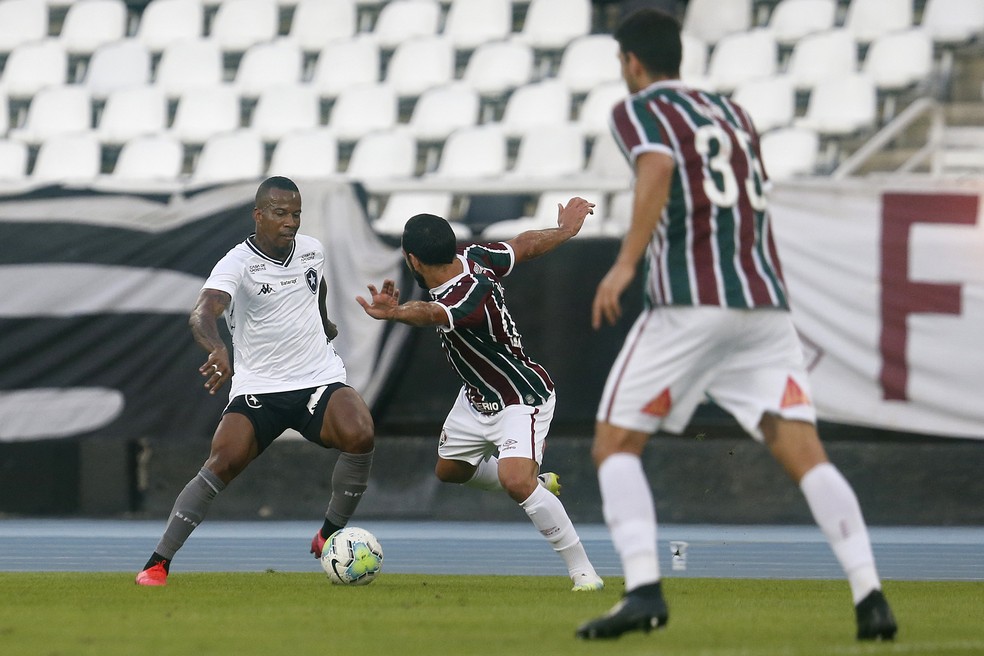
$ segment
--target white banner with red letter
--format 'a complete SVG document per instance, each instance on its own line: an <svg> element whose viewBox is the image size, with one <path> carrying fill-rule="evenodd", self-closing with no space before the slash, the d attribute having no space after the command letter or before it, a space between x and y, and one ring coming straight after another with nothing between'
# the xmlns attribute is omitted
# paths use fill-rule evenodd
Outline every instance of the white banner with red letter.
<svg viewBox="0 0 984 656"><path fill-rule="evenodd" d="M984 179L944 181L876 179L842 182L824 180L779 184L771 193L774 229L797 324L806 347L818 416L824 420L909 432L984 439L984 187Z"/></svg>

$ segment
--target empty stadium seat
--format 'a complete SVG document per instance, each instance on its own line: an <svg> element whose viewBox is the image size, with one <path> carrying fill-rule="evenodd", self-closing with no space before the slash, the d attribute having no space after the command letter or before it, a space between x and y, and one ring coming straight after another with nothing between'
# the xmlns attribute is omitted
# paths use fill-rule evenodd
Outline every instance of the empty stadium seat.
<svg viewBox="0 0 984 656"><path fill-rule="evenodd" d="M507 101L501 121L502 129L510 136L519 136L530 129L569 121L571 110L571 94L563 83L555 79L547 79L540 82L531 83L515 90Z"/></svg>
<svg viewBox="0 0 984 656"><path fill-rule="evenodd" d="M450 40L442 36L428 36L409 39L399 44L395 49L388 65L385 81L400 97L416 97L429 88L446 84L453 79L455 67L455 57L453 45Z"/></svg>
<svg viewBox="0 0 984 656"><path fill-rule="evenodd" d="M882 35L892 32L907 29L913 25L913 0L851 0L847 7L844 26L854 37L860 43L867 44Z"/></svg>
<svg viewBox="0 0 984 656"><path fill-rule="evenodd" d="M123 0L87 0L70 4L66 13L59 38L68 53L74 55L89 55L101 46L125 38L127 31L127 8Z"/></svg>
<svg viewBox="0 0 984 656"><path fill-rule="evenodd" d="M123 144L115 166L109 178L116 181L132 182L178 181L181 177L184 158L184 148L180 141L167 135L158 134L136 137Z"/></svg>
<svg viewBox="0 0 984 656"><path fill-rule="evenodd" d="M583 173L585 158L584 139L580 130L574 124L557 124L555 125L544 125L525 133L520 140L514 167L509 171L509 175L524 179L537 178L564 177Z"/></svg>
<svg viewBox="0 0 984 656"><path fill-rule="evenodd" d="M236 130L236 131L213 135L204 144L191 175L191 182L199 184L210 184L259 179L264 173L265 166L264 145L259 135L249 130Z"/></svg>
<svg viewBox="0 0 984 656"><path fill-rule="evenodd" d="M0 181L8 182L13 181L22 181L27 177L28 147L25 143L6 139L0 139Z"/></svg>
<svg viewBox="0 0 984 656"><path fill-rule="evenodd" d="M978 37L984 30L984 3L977 0L927 0L922 15L922 27L926 29L935 43L946 46L960 45Z"/></svg>
<svg viewBox="0 0 984 656"><path fill-rule="evenodd" d="M393 236L400 236L407 221L410 217L423 213L431 214L448 219L452 208L453 197L451 193L443 191L432 192L428 191L420 192L396 192L389 194L379 218L372 222L372 227L378 233ZM466 226L459 227L467 230Z"/></svg>
<svg viewBox="0 0 984 656"><path fill-rule="evenodd" d="M402 179L411 177L415 174L416 160L416 143L412 135L405 129L372 132L361 137L354 146L346 173L348 178L355 180Z"/></svg>
<svg viewBox="0 0 984 656"><path fill-rule="evenodd" d="M486 125L456 130L450 134L443 148L439 164L430 177L442 179L477 179L498 177L505 172L507 161L507 143L504 135L498 127L493 125Z"/></svg>
<svg viewBox="0 0 984 656"><path fill-rule="evenodd" d="M210 38L214 39L223 52L241 53L258 43L271 40L276 36L279 28L279 11L276 0L236 0L220 3L212 21Z"/></svg>
<svg viewBox="0 0 984 656"><path fill-rule="evenodd" d="M836 136L847 136L860 131L873 128L877 120L876 90L873 81L866 75L857 73L843 77L827 78L817 83L811 94L807 108L806 115L795 122L795 126L811 128L823 135Z"/></svg>
<svg viewBox="0 0 984 656"><path fill-rule="evenodd" d="M437 0L392 0L381 7L372 33L381 47L388 49L396 48L401 42L413 37L435 35L438 31L442 8Z"/></svg>
<svg viewBox="0 0 984 656"><path fill-rule="evenodd" d="M533 77L534 65L534 51L530 45L514 40L488 42L477 47L468 60L463 75L463 81L483 95L496 96L504 94L531 81Z"/></svg>
<svg viewBox="0 0 984 656"><path fill-rule="evenodd" d="M773 32L778 43L785 46L792 46L800 39L809 34L825 31L833 28L835 24L837 5L837 0L780 0L776 5L769 20L769 27Z"/></svg>
<svg viewBox="0 0 984 656"><path fill-rule="evenodd" d="M326 128L315 128L288 133L280 138L274 148L268 170L268 175L280 175L295 179L309 179L328 178L336 175L338 170L338 146L337 139L332 131Z"/></svg>
<svg viewBox="0 0 984 656"><path fill-rule="evenodd" d="M786 71L798 90L809 90L822 80L832 77L839 77L853 73L857 70L857 45L852 35L845 29L836 29L805 36L795 45L788 62Z"/></svg>
<svg viewBox="0 0 984 656"><path fill-rule="evenodd" d="M787 127L763 134L760 139L760 151L765 171L771 181L785 180L793 177L813 175L816 171L819 154L819 135L813 130L800 127Z"/></svg>
<svg viewBox="0 0 984 656"><path fill-rule="evenodd" d="M759 133L790 125L795 117L796 105L796 92L791 79L787 76L781 75L747 81L738 86L731 98L749 113L756 128Z"/></svg>
<svg viewBox="0 0 984 656"><path fill-rule="evenodd" d="M358 27L357 21L358 17L357 7L354 0L333 0L329 3L322 0L301 0L296 5L287 37L296 43L304 52L313 53L320 52L327 43L337 40L350 38L356 34Z"/></svg>
<svg viewBox="0 0 984 656"><path fill-rule="evenodd" d="M931 38L927 31L920 27L878 36L869 47L861 71L872 77L877 87L883 90L899 90L926 81L932 72L933 64L933 46Z"/></svg>
<svg viewBox="0 0 984 656"><path fill-rule="evenodd" d="M681 34L682 55L680 73L681 80L689 85L701 88L706 85L706 75L709 56L707 44L701 39L686 33Z"/></svg>
<svg viewBox="0 0 984 656"><path fill-rule="evenodd" d="M145 86L116 90L109 95L102 111L96 133L102 143L111 144L121 144L140 136L165 132L167 126L168 112L168 101L163 91L157 87Z"/></svg>
<svg viewBox="0 0 984 656"><path fill-rule="evenodd" d="M752 0L728 0L724 2L720 0L689 0L686 9L683 21L683 32L690 34L711 45L715 44L722 38L730 34L748 31L752 26Z"/></svg>
<svg viewBox="0 0 984 656"><path fill-rule="evenodd" d="M201 0L152 0L144 7L135 37L152 52L157 53L161 52L172 42L201 38L203 34L205 20L204 9Z"/></svg>
<svg viewBox="0 0 984 656"><path fill-rule="evenodd" d="M203 143L213 135L238 129L241 122L240 100L234 89L226 85L189 90L182 94L178 102L170 133L184 143Z"/></svg>
<svg viewBox="0 0 984 656"><path fill-rule="evenodd" d="M258 96L271 86L278 86L301 83L304 56L300 46L295 42L284 38L252 45L244 53L238 67L233 84L241 96L249 98Z"/></svg>
<svg viewBox="0 0 984 656"><path fill-rule="evenodd" d="M614 105L628 96L628 89L622 80L615 82L610 82L596 86L589 91L578 112L577 125L585 135L592 136L609 132L609 122Z"/></svg>
<svg viewBox="0 0 984 656"><path fill-rule="evenodd" d="M380 81L380 50L376 40L368 35L354 38L330 42L321 50L310 83L322 97L334 98L348 88L373 84Z"/></svg>
<svg viewBox="0 0 984 656"><path fill-rule="evenodd" d="M44 39L48 34L48 8L43 0L8 0L0 4L0 52L8 53L23 44Z"/></svg>
<svg viewBox="0 0 984 656"><path fill-rule="evenodd" d="M371 132L390 129L397 124L398 112L398 98L396 93L391 87L381 84L349 87L341 92L332 108L328 124L340 139L354 141Z"/></svg>
<svg viewBox="0 0 984 656"><path fill-rule="evenodd" d="M440 141L446 139L449 134L457 129L476 125L479 119L480 101L478 92L466 84L457 83L429 89L420 96L415 105L408 124L410 130L418 140L431 141Z"/></svg>
<svg viewBox="0 0 984 656"><path fill-rule="evenodd" d="M717 91L730 92L746 81L758 78L771 76L776 73L778 61L778 46L772 33L766 29L754 29L749 31L722 36L710 57L707 75L709 86Z"/></svg>
<svg viewBox="0 0 984 656"><path fill-rule="evenodd" d="M154 84L160 88L170 97L178 97L191 90L211 88L221 84L223 79L223 56L218 43L210 39L197 38L175 41L166 46L156 69Z"/></svg>
<svg viewBox="0 0 984 656"><path fill-rule="evenodd" d="M138 41L131 38L101 45L92 55L87 68L84 83L94 98L103 99L115 90L144 86L150 83L151 69L151 56L149 50Z"/></svg>
<svg viewBox="0 0 984 656"><path fill-rule="evenodd" d="M320 120L320 102L316 92L310 86L298 84L270 86L260 94L249 124L265 141L273 142L292 132L317 128Z"/></svg>
<svg viewBox="0 0 984 656"><path fill-rule="evenodd" d="M574 38L590 33L591 23L591 0L531 0L528 7L521 31L516 37L538 49L545 50L563 50Z"/></svg>
<svg viewBox="0 0 984 656"><path fill-rule="evenodd" d="M608 180L623 180L628 187L633 175L632 169L615 140L611 132L604 132L597 135L593 141L590 154L584 171L593 179Z"/></svg>
<svg viewBox="0 0 984 656"><path fill-rule="evenodd" d="M583 191L545 191L538 196L533 214L515 219L509 219L489 224L482 232L482 238L490 241L507 240L527 230L540 229L556 227L560 205L566 206L570 199L577 196L596 204L593 213L587 216L577 237L597 236L601 234L601 225L606 211L604 205L604 195L598 190L585 190Z"/></svg>
<svg viewBox="0 0 984 656"><path fill-rule="evenodd" d="M89 131L85 133L61 134L50 137L40 145L35 165L30 177L33 181L43 183L76 183L91 182L100 175L102 158L101 147L95 135Z"/></svg>
<svg viewBox="0 0 984 656"><path fill-rule="evenodd" d="M484 43L509 37L513 21L511 0L452 0L447 13L443 33L451 42L455 48L463 50L472 50Z"/></svg>
<svg viewBox="0 0 984 656"><path fill-rule="evenodd" d="M613 82L621 82L621 66L618 58L619 48L617 41L609 35L601 34L592 34L576 38L569 43L561 56L556 78L565 84L570 91L576 94L586 94L598 85Z"/></svg>
<svg viewBox="0 0 984 656"><path fill-rule="evenodd" d="M29 98L45 87L61 85L68 81L68 54L59 39L47 38L40 41L21 44L10 53L3 69L2 86L8 96L14 98Z"/></svg>
<svg viewBox="0 0 984 656"><path fill-rule="evenodd" d="M10 130L10 137L27 143L38 144L59 135L75 133L86 133L92 129L92 100L88 90L81 86L73 85L47 87L39 91L33 98L27 113L26 121L23 127Z"/></svg>

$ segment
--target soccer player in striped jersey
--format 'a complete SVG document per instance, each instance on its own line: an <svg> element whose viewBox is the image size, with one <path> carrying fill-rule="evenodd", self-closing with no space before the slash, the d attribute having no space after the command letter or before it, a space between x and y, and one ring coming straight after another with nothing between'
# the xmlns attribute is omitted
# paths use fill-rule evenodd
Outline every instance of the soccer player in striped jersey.
<svg viewBox="0 0 984 656"><path fill-rule="evenodd" d="M505 490L523 509L566 564L575 591L601 590L604 584L592 566L559 497L559 485L554 474L539 474L545 442L555 407L554 384L546 370L527 355L518 329L505 303L500 278L510 273L516 264L547 253L577 234L594 205L578 197L559 209L557 228L527 231L506 242L471 244L458 249L454 232L445 219L427 214L414 215L405 226L401 241L406 262L419 285L429 293L431 300L399 303L399 291L392 280L385 280L379 290L369 284L370 300L356 298L368 315L375 319L397 321L414 326L436 326L449 361L464 383L444 424L439 441L436 474L441 481L472 486L484 490Z"/></svg>
<svg viewBox="0 0 984 656"><path fill-rule="evenodd" d="M331 343L338 330L327 314L324 276L325 254L320 241L299 233L302 196L292 180L277 176L264 180L256 190L253 214L255 233L229 251L215 266L203 287L189 321L196 342L209 354L199 370L211 395L230 383L230 400L213 435L209 457L195 477L179 493L159 543L135 582L143 586L165 586L172 558L204 518L214 498L285 430L292 427L316 445L340 451L332 472L332 492L322 526L312 539L311 552L319 558L327 537L350 520L367 486L374 452L374 427L370 411L359 394L346 384L345 366ZM218 330L218 318L224 314L231 331L235 358L231 359Z"/></svg>
<svg viewBox="0 0 984 656"><path fill-rule="evenodd" d="M802 491L814 517L847 575L856 609L857 639L893 639L897 625L882 592L865 522L852 487L828 459L817 433L801 346L789 314L787 295L770 227L758 136L746 111L724 96L690 88L678 80L681 57L680 25L673 17L652 8L628 15L615 32L623 76L631 95L612 109L612 131L636 174L632 219L614 263L597 288L592 310L593 327L616 322L621 316L620 296L635 277L640 260L645 260L645 308L635 322L611 370L597 414L593 456L597 469L605 519L625 574L625 596L610 612L579 627L577 635L583 638L612 638L632 630L649 630L666 624L669 614L662 594L653 497L640 460L648 436L661 429L679 433L686 427L697 405L708 397L732 414L747 432L764 444Z"/></svg>

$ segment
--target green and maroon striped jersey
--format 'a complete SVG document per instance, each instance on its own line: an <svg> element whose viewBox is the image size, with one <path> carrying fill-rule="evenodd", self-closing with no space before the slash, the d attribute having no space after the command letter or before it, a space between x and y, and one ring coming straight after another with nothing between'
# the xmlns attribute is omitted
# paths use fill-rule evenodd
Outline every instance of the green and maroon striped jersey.
<svg viewBox="0 0 984 656"><path fill-rule="evenodd" d="M449 317L450 325L439 329L444 349L450 362L462 380L471 403L478 411L488 414L497 412L509 405L521 404L539 406L553 393L554 385L546 370L528 357L523 348L520 334L505 304L503 289L498 278L508 274L514 265L514 253L506 243L471 244L459 249L458 256L464 266L463 273L440 286L430 290L431 298L444 308Z"/></svg>
<svg viewBox="0 0 984 656"><path fill-rule="evenodd" d="M667 204L647 251L646 301L652 305L708 305L735 308L788 307L785 286L773 239L763 187L767 179L762 164L757 133L746 111L724 96L688 88L677 80L656 82L613 107L611 122L612 132L631 165L642 152L655 151L670 155L676 163Z"/></svg>

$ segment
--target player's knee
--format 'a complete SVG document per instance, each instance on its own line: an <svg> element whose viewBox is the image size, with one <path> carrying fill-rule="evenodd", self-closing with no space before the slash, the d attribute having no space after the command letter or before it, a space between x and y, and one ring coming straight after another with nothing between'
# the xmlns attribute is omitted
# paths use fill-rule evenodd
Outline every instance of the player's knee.
<svg viewBox="0 0 984 656"><path fill-rule="evenodd" d="M523 472L504 471L500 468L499 475L500 483L509 496L518 502L524 501L532 494L535 489L537 484L535 476L531 476Z"/></svg>
<svg viewBox="0 0 984 656"><path fill-rule="evenodd" d="M468 482L474 474L475 468L461 462L441 459L440 458L435 466L435 476L442 482L446 483L463 484Z"/></svg>
<svg viewBox="0 0 984 656"><path fill-rule="evenodd" d="M336 448L343 452L357 454L362 454L371 452L374 448L374 431L371 421L366 425L350 426L347 430L339 431L333 441ZM325 440L324 434L321 440Z"/></svg>

